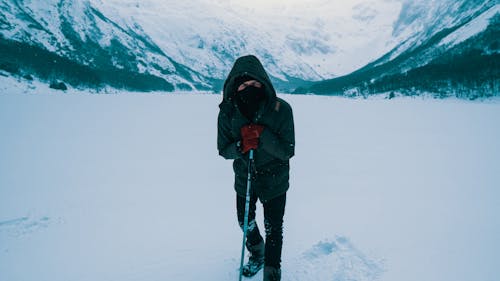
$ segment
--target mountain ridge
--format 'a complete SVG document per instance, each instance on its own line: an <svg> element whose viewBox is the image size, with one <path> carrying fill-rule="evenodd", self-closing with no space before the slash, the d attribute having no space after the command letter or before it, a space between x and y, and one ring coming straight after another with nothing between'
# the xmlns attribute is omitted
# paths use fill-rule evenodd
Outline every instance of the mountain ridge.
<svg viewBox="0 0 500 281"><path fill-rule="evenodd" d="M0 70L15 76L36 77L46 81L64 81L74 87L88 87L100 89L107 86L140 91L186 91L197 90L219 92L226 74L237 56L251 53L256 54L262 61L279 91L302 93L364 95L379 91L420 89L417 84L398 88L395 81L429 69L444 69L443 64L453 65L452 57L460 61L471 61L461 55L469 55L480 62L497 59L498 48L488 48L495 45L498 27L490 22L500 10L499 5L487 0L460 1L444 0L416 1L404 0L398 18L391 19L387 14L398 5L385 3L378 6L363 2L343 11L344 15L337 18L320 15L307 18L308 14L292 17L301 8L286 4L273 6L268 10L261 8L262 23L250 18L257 10L250 6L226 5L231 2L221 0L213 1L195 0L199 7L190 3L165 2L153 0L135 1L75 0L71 1L51 0L44 4L28 0L0 0L0 7L5 13L0 14L0 51L5 54L0 60ZM333 7L343 8L325 1L316 1L317 6L310 6L309 13ZM495 76L497 65L482 64L489 68L483 71ZM474 36L479 36L482 45L469 43ZM353 26L340 24L347 17L354 21ZM345 75L337 76L333 72L341 73L350 67L354 69ZM291 15L276 15L276 11L288 11ZM188 9L192 14L180 14ZM333 27L344 31L332 32ZM393 87L386 87L380 83L387 83ZM477 49L483 50L478 56ZM334 79L324 79L333 75Z"/></svg>
<svg viewBox="0 0 500 281"><path fill-rule="evenodd" d="M87 1L77 0L69 2L52 0L46 11L32 3L33 7L21 5L23 1L9 1L3 0L0 4L3 10L8 11L1 20L2 24L1 44L5 53L9 52L7 46L15 46L19 49L34 51L39 56L46 56L46 60L38 63L51 65L51 61L56 58L67 63L71 61L97 76L100 81L73 76L68 73L59 78L63 80L70 80L74 86L81 84L87 87L89 82L98 88L107 85L114 87L138 90L164 90L171 91L175 89L209 89L215 80L201 75L183 65L178 64L166 55L146 34L142 33L138 24L132 27L120 25L105 16ZM18 68L33 68L34 65L23 57L27 53L10 51L11 57L5 57L0 60L0 65L18 65ZM138 87L129 80L145 80L139 84L147 84L154 80L160 82L150 87ZM49 78L57 73L62 74L68 70L57 69L58 64L52 64L55 68L52 75L41 75L44 80ZM116 74L124 76L122 81L114 81L111 76ZM42 69L43 65L35 66L37 70ZM161 84L159 79L164 80Z"/></svg>
<svg viewBox="0 0 500 281"><path fill-rule="evenodd" d="M351 9L335 3L315 0L316 6L302 3L282 4L266 9L256 9L252 6L220 0L216 1L197 0L193 3L154 0L136 1L131 0L121 1L77 0L69 1L49 0L45 3L27 0L0 0L0 6L4 12L0 17L0 22L3 45L18 45L18 41L28 50L35 45L53 53L61 60L69 59L91 70L101 81L97 87L104 87L110 83L102 73L108 71L128 71L131 75L155 77L165 80L168 85L164 90L200 90L219 91L226 75L235 59L241 55L255 54L262 60L278 90L286 91L348 71L362 65L388 48L386 42L378 37L389 38L390 19L385 18L390 11L397 9L397 4L376 0L381 6L366 9L366 4L359 5ZM0 58L0 65L9 65L3 68L33 68L23 57ZM346 14L336 19L323 11L341 8ZM377 47L365 48L367 42L374 41ZM345 52L366 54L354 57ZM120 87L129 87L126 79ZM381 30L385 30L383 35L374 35ZM45 64L55 66L47 59ZM61 80L69 79L63 76ZM73 79L76 85L78 79Z"/></svg>
<svg viewBox="0 0 500 281"><path fill-rule="evenodd" d="M412 94L419 91L434 91L441 95L451 95L467 97L488 96L499 93L499 72L500 66L498 54L500 51L498 47L490 48L490 46L498 46L498 37L500 29L498 25L499 19L500 5L487 1L478 10L464 17L457 23L431 34L420 44L408 44L404 41L385 55L360 69L342 77L315 83L310 88L298 88L295 93L304 93L309 92L317 94L342 95L366 95L378 92L396 91L405 92ZM485 29L473 34L464 34L460 33L463 28L485 18L489 21ZM449 42L445 44L450 36L458 38L463 37L460 42ZM460 64L472 63L471 67L475 72L470 72ZM401 47L407 44L406 50L401 51ZM452 67L460 65L457 70ZM427 77L423 80L417 76ZM456 73L459 69L463 74ZM472 44L476 41L482 44ZM435 77L428 77L432 73ZM472 76L466 78L466 74ZM415 39L409 37L410 41Z"/></svg>

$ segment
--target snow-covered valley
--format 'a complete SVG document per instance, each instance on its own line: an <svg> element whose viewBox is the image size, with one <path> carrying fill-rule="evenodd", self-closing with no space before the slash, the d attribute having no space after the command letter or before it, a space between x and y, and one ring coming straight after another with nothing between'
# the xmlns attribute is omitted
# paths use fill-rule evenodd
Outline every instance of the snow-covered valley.
<svg viewBox="0 0 500 281"><path fill-rule="evenodd" d="M248 54L260 57L279 91L336 95L350 95L350 91L377 82L385 86L392 81L379 81L389 75L410 75L410 79L392 78L397 81L404 80L406 84L386 89L377 84L376 92L417 88L424 91L443 92L454 96L471 98L496 95L498 91L498 27L500 6L494 1L443 0L421 1L406 0L284 1L260 1L246 2L226 0L167 1L151 0L78 0L64 1L0 0L0 71L12 77L34 77L49 83L62 81L72 87L92 89L112 88L140 91L220 91L226 74L237 57ZM435 63L442 78L438 81L421 81L412 77L412 72L429 65L423 72L434 78ZM347 80L352 82L338 86L332 79L337 79L357 72ZM456 72L455 61L464 61L464 67L473 73ZM466 94L460 93L464 87L472 92ZM451 70L442 69L441 65L451 66ZM455 85L448 90L447 84ZM425 89L422 85L433 85Z"/></svg>
<svg viewBox="0 0 500 281"><path fill-rule="evenodd" d="M195 280L226 281L237 279L241 236L236 220L231 162L219 157L216 148L216 121L220 95L204 94L154 93L91 94L70 89L65 93L0 77L0 280L13 281ZM283 259L283 281L340 281L357 280L418 281L497 280L500 255L500 189L500 126L500 101L496 99L472 102L454 99L399 98L390 100L373 98L366 100L329 97L280 95L293 106L296 129L296 156L292 159L291 184L286 208Z"/></svg>

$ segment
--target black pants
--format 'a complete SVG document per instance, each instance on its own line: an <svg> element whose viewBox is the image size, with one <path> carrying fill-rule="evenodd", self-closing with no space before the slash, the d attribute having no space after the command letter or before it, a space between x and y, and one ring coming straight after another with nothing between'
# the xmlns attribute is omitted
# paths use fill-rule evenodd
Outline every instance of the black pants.
<svg viewBox="0 0 500 281"><path fill-rule="evenodd" d="M283 239L283 218L285 210L286 200L286 193L263 203L266 239L265 244L265 265L280 268ZM246 242L247 246L255 245L263 241L262 237L255 221L255 214L257 198L255 194L251 194L248 223L249 222ZM244 197L237 196L237 214L240 227L243 228L244 220L246 198Z"/></svg>

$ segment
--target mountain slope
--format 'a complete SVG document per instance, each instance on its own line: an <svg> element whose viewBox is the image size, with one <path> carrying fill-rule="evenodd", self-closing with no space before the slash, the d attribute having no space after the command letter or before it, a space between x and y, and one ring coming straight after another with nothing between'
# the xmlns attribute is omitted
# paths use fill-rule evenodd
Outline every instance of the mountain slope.
<svg viewBox="0 0 500 281"><path fill-rule="evenodd" d="M287 90L311 81L316 81L351 72L394 47L395 43L391 34L392 26L400 7L400 3L378 0L368 3L362 0L355 0L351 6L331 1L313 0L306 3L298 1L276 4L262 2L258 5L220 0L213 1L197 0L188 2L149 0L140 1L130 0L76 0L72 1L52 0L42 2L26 0L0 0L0 47L8 55L0 59L0 64L4 70L23 75L33 74L47 80L59 78L75 85L96 85L140 89L149 85L151 89L184 89L219 90L223 80L237 57L251 53L257 55L264 63L278 89Z"/></svg>
<svg viewBox="0 0 500 281"><path fill-rule="evenodd" d="M364 94L396 90L425 90L464 95L480 90L486 95L497 92L498 82L494 78L498 73L498 4L488 0L468 0L392 1L376 0L369 2L354 0L351 5L319 0L308 2L293 1L281 4L263 2L258 5L221 0L195 0L191 2L148 0L84 0L62 1L0 0L0 50L4 55L0 59L0 75L13 75L31 80L34 76L46 81L63 81L77 87L103 88L107 86L137 90L202 90L219 91L226 75L236 58L249 53L256 54L263 62L278 90L327 94ZM356 69L350 75L315 83L309 88L312 82L350 73Z"/></svg>
<svg viewBox="0 0 500 281"><path fill-rule="evenodd" d="M391 48L391 25L396 19L400 7L399 3L376 0L368 3L362 0L356 0L345 3L318 0L281 2L281 3L265 1L251 2L219 0L195 0L187 2L168 0L164 1L152 0L137 1L133 0L92 0L93 4L117 21L134 22L139 23L160 47L174 59L183 64L191 66L197 71L206 75L223 79L237 56L252 53L260 57L272 76L284 81L291 77L310 81L330 78L353 71ZM359 3L353 7L350 3Z"/></svg>
<svg viewBox="0 0 500 281"><path fill-rule="evenodd" d="M500 65L499 54L499 42L500 34L499 21L500 5L487 1L476 3L475 9L463 3L457 7L467 8L465 12L460 9L433 17L453 19L444 24L439 25L440 29L434 28L425 34L418 33L413 36L382 57L357 71L345 76L315 84L308 89L298 89L298 92L311 92L320 94L351 95L367 94L390 91L408 91L413 93L417 90L436 92L446 95L472 96L492 95L499 92L500 82L498 81ZM402 18L406 14L402 11Z"/></svg>
<svg viewBox="0 0 500 281"><path fill-rule="evenodd" d="M81 0L68 1L52 0L43 2L18 0L1 0L0 7L4 11L0 19L1 28L0 39L0 48L5 55L0 60L0 65L4 65L4 69L14 68L27 72L31 71L45 79L56 77L63 79L74 85L110 85L114 87L142 90L164 90L202 88L210 88L214 81L195 72L171 59L136 25L131 26L118 24L104 15L87 1Z"/></svg>

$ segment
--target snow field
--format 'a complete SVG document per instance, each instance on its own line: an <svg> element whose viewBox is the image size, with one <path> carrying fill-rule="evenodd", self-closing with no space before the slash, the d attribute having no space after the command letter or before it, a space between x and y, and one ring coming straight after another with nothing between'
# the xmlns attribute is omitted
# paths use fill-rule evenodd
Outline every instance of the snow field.
<svg viewBox="0 0 500 281"><path fill-rule="evenodd" d="M216 121L220 96L207 94L90 94L74 91L63 93L36 86L26 87L9 82L0 87L0 280L201 280L237 280L241 234L236 221L231 163L218 156L216 149ZM292 159L291 185L286 209L283 257L283 280L440 280L495 280L499 258L500 154L499 136L500 104L497 100L478 102L408 98L389 100L356 100L330 97L281 95L293 106L296 129L296 156ZM262 209L258 206L259 225L262 230Z"/></svg>

